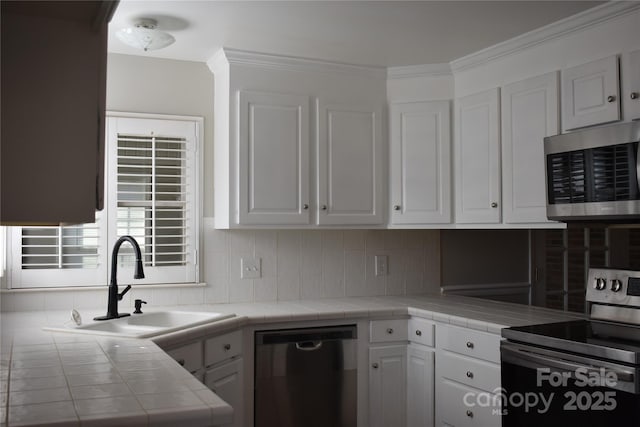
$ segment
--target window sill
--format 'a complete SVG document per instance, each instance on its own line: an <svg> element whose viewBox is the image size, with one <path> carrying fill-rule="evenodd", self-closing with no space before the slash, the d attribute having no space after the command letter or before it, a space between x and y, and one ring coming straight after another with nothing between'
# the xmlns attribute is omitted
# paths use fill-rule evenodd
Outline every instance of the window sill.
<svg viewBox="0 0 640 427"><path fill-rule="evenodd" d="M71 291L94 291L100 289L107 288L107 285L97 285L95 286L84 286L62 287L51 287L7 289L0 289L0 294L14 294L38 292L48 292ZM166 289L197 288L206 287L206 283L201 282L199 283L164 284L150 284L136 285L141 289Z"/></svg>

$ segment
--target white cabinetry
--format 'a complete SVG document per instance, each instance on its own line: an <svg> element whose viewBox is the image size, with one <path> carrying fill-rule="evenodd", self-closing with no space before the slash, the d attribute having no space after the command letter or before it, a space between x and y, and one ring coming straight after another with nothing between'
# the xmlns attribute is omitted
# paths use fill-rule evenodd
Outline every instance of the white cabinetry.
<svg viewBox="0 0 640 427"><path fill-rule="evenodd" d="M407 345L402 345L381 346L371 347L369 351L370 370L369 381L369 426L374 427L393 427L406 425L406 411Z"/></svg>
<svg viewBox="0 0 640 427"><path fill-rule="evenodd" d="M410 341L407 351L407 427L430 427L434 425L434 408L435 404L434 385L435 368L434 339L435 325L427 320L412 317L409 321L408 330L408 337Z"/></svg>
<svg viewBox="0 0 640 427"><path fill-rule="evenodd" d="M565 69L562 73L562 115L563 131L609 122L620 120L619 71L619 64L617 54L602 59Z"/></svg>
<svg viewBox="0 0 640 427"><path fill-rule="evenodd" d="M558 134L558 75L556 71L547 74L510 84L502 88L501 94L502 120L503 212L505 223L539 223L548 222L546 215L546 205L545 172L543 138L549 136Z"/></svg>
<svg viewBox="0 0 640 427"><path fill-rule="evenodd" d="M623 88L622 92L624 119L628 121L640 119L640 50L636 50L623 56L623 65L622 70L623 84Z"/></svg>
<svg viewBox="0 0 640 427"><path fill-rule="evenodd" d="M386 100L386 73L384 69L352 66L305 59L236 51L224 48L207 63L215 75L214 132L214 215L216 228L300 227L307 228L322 226L369 226L384 224L384 191L386 139L382 137L382 110Z"/></svg>
<svg viewBox="0 0 640 427"><path fill-rule="evenodd" d="M204 357L205 369L204 384L233 408L233 423L229 426L238 427L243 426L244 414L243 384L242 349L242 331L236 331L205 340L204 346Z"/></svg>
<svg viewBox="0 0 640 427"><path fill-rule="evenodd" d="M428 102L394 103L390 107L390 203L391 207L390 224L431 224L451 222L451 178L450 101L432 101Z"/></svg>
<svg viewBox="0 0 640 427"><path fill-rule="evenodd" d="M381 224L383 219L382 210L382 172L381 107L374 105L347 106L343 105L325 105L319 102L320 120L318 158L318 224L325 225Z"/></svg>
<svg viewBox="0 0 640 427"><path fill-rule="evenodd" d="M239 92L239 99L239 186L239 222L245 224L309 224L309 97L305 96L244 92Z"/></svg>
<svg viewBox="0 0 640 427"><path fill-rule="evenodd" d="M501 423L499 400L495 394L500 392L500 336L484 332L448 325L438 325L436 329L436 426L455 426L500 427ZM487 405L482 402L497 402L498 406Z"/></svg>
<svg viewBox="0 0 640 427"><path fill-rule="evenodd" d="M486 91L457 99L455 105L456 116L454 152L455 160L456 223L484 223L495 224L501 221L499 205L501 188L500 183L501 176L500 169L500 125L499 88Z"/></svg>

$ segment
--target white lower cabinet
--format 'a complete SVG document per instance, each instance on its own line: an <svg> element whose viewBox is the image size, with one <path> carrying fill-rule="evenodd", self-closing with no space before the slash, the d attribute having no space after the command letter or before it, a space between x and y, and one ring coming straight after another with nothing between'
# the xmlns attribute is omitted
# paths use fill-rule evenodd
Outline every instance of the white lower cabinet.
<svg viewBox="0 0 640 427"><path fill-rule="evenodd" d="M500 391L500 335L449 325L438 325L436 329L436 375L435 383L436 426L450 426L501 427L501 409L499 397Z"/></svg>
<svg viewBox="0 0 640 427"><path fill-rule="evenodd" d="M369 348L369 426L374 427L393 427L404 426L406 422L407 344L403 345L377 346Z"/></svg>
<svg viewBox="0 0 640 427"><path fill-rule="evenodd" d="M234 411L233 422L230 426L239 427L243 425L243 379L242 358L238 358L229 362L207 369L204 378L204 384L227 403L232 406Z"/></svg>
<svg viewBox="0 0 640 427"><path fill-rule="evenodd" d="M420 345L411 343L408 347L407 354L407 427L424 427L433 426L434 420L434 380L435 358L433 349Z"/></svg>

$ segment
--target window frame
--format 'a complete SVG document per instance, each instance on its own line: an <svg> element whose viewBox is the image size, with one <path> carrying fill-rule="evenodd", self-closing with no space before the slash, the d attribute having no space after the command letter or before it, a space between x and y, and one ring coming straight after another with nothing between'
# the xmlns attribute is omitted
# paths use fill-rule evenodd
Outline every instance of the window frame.
<svg viewBox="0 0 640 427"><path fill-rule="evenodd" d="M109 267L111 263L111 252L117 236L117 209L113 195L117 193L117 165L112 175L109 165L112 160L113 142L117 143L117 135L112 135L113 127L109 125L116 119L134 119L185 122L193 123L195 128L193 157L195 157L193 179L193 251L191 255L193 272L188 272L184 267L178 267L186 272L183 278L172 274L169 280L158 280L158 274L147 275L146 279L135 280L135 284L144 286L161 285L192 285L200 282L200 257L202 241L203 195L204 169L203 149L204 117L195 116L107 111L105 166L105 207L99 214L100 218L99 227L104 238L100 238L99 265L97 269L57 269L31 270L31 278L25 280L22 274L21 251L21 240L22 227L11 227L6 230L6 268L8 289L51 289L104 286L109 283ZM119 265L119 277L133 277L133 269ZM149 273L154 270L150 266Z"/></svg>

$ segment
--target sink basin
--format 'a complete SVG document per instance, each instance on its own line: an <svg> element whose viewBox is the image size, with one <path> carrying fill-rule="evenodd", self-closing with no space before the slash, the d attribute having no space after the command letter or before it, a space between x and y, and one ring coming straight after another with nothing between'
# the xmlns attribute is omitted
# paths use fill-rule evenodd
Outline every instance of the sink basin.
<svg viewBox="0 0 640 427"><path fill-rule="evenodd" d="M112 335L141 338L146 338L212 322L232 317L236 314L225 314L214 312L165 311L152 312L104 321L96 321L84 325L71 327L45 327L44 330L80 333L85 333L101 335Z"/></svg>

